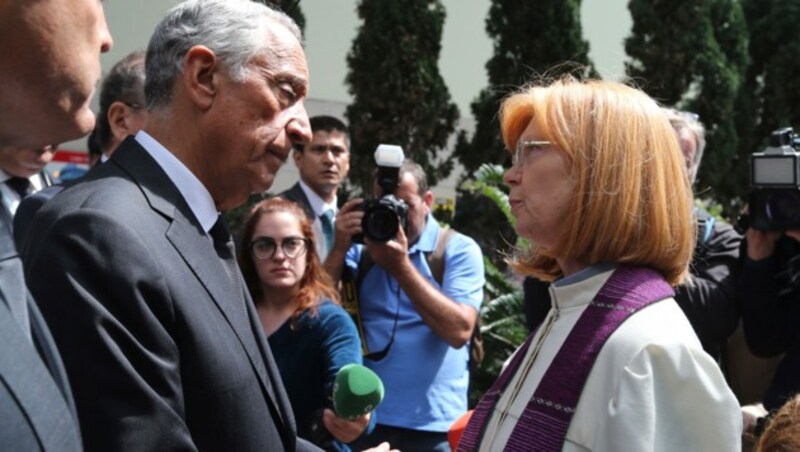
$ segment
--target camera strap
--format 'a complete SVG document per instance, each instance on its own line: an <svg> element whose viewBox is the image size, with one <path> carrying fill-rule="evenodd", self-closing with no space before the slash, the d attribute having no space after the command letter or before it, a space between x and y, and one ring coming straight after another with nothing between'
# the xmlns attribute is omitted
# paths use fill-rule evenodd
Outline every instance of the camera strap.
<svg viewBox="0 0 800 452"><path fill-rule="evenodd" d="M696 208L697 234L697 240L698 246L706 244L711 237L716 219L704 209Z"/></svg>
<svg viewBox="0 0 800 452"><path fill-rule="evenodd" d="M367 347L362 318L360 311L360 289L367 273L374 267L374 263L369 253L362 249L355 277L349 272L343 272L341 297L343 306L350 314L356 324L361 340L363 357L375 361L383 359L388 353L393 343L396 332L399 315L399 286L397 295L398 305L395 314L394 324L389 342L383 350L376 352L370 352ZM438 284L442 287L445 263L444 255L447 244L453 232L449 227L441 227L438 233L435 250L425 253L431 274Z"/></svg>

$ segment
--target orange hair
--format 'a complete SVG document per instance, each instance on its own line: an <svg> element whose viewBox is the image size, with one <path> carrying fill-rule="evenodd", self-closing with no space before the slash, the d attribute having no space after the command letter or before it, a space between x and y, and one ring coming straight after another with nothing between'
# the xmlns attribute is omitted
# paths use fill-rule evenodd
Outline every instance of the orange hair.
<svg viewBox="0 0 800 452"><path fill-rule="evenodd" d="M665 114L655 101L641 91L619 83L600 81L577 81L569 76L548 85L527 87L505 99L499 112L503 139L508 149L514 149L521 135L531 121L535 121L545 138L564 154L575 182L575 191L563 225L563 232L552 248L545 249L532 242L529 250L521 250L509 262L518 272L551 280L563 273L555 258L589 265L605 262L638 264L656 269L672 284L679 284L686 275L693 250L695 229L693 225L693 196L676 136Z"/></svg>
<svg viewBox="0 0 800 452"><path fill-rule="evenodd" d="M339 296L328 273L323 269L316 251L314 235L311 222L300 206L293 202L279 197L274 197L260 202L253 207L243 229L238 261L249 291L255 303L261 302L266 295L263 291L250 248L250 244L256 226L264 215L277 212L285 212L291 214L298 220L303 237L309 241L305 254L306 258L306 270L299 284L299 290L295 296L299 301L298 306L292 316L292 324L305 311L310 309L312 316L316 315L316 308L320 301L327 298L339 305Z"/></svg>

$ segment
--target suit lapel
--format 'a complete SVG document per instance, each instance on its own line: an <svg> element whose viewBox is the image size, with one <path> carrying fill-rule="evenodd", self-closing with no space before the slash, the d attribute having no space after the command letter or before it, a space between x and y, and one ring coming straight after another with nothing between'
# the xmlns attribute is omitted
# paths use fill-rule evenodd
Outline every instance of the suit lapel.
<svg viewBox="0 0 800 452"><path fill-rule="evenodd" d="M238 288L232 285L225 268L215 251L210 239L196 226L176 211L176 215L167 231L167 237L207 291L230 325L246 352L254 368L263 382L267 380L265 367L249 323L245 298L240 288L245 286L243 280Z"/></svg>
<svg viewBox="0 0 800 452"><path fill-rule="evenodd" d="M259 379L271 410L283 414L285 410L279 409L273 388L276 384L275 377L270 376L265 366L266 356L262 353L256 341L263 336L255 335L251 327L246 303L251 303L249 296L241 292L246 285L243 280L238 288L234 288L221 261L214 248L211 240L199 224L177 188L150 155L132 138L128 138L113 155L111 159L132 177L142 190L150 205L157 213L167 218L170 222L165 234L167 239L184 260L220 311L238 339ZM286 416L275 419L276 423L286 423Z"/></svg>
<svg viewBox="0 0 800 452"><path fill-rule="evenodd" d="M0 350L0 381L14 396L16 402L26 414L29 422L43 448L48 451L71 443L77 450L80 441L74 416L67 404L64 395L54 381L51 374L40 359L37 352L24 336L5 305L0 303L0 340L4 345Z"/></svg>
<svg viewBox="0 0 800 452"><path fill-rule="evenodd" d="M300 205L303 209L307 216L309 220L314 221L316 216L312 208L309 200L299 183L294 184L285 194L284 197Z"/></svg>

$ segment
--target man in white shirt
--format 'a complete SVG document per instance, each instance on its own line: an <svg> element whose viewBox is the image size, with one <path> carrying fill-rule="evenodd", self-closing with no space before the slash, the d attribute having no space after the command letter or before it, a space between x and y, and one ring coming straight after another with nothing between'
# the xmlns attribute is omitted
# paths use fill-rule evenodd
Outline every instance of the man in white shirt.
<svg viewBox="0 0 800 452"><path fill-rule="evenodd" d="M281 196L297 203L304 209L308 217L312 221L316 240L316 249L321 261L325 260L333 245L334 231L334 222L338 209L337 191L349 172L350 160L349 148L350 142L347 127L341 120L330 116L314 116L310 120L313 136L310 143L294 146L293 159L300 173L300 180L288 190L282 193Z"/></svg>
<svg viewBox="0 0 800 452"><path fill-rule="evenodd" d="M44 171L45 166L51 161L55 153L53 145L37 149L24 149L11 146L0 146L0 195L2 195L2 206L11 217L15 214L21 200L26 196L36 192L49 185L51 181L49 177Z"/></svg>

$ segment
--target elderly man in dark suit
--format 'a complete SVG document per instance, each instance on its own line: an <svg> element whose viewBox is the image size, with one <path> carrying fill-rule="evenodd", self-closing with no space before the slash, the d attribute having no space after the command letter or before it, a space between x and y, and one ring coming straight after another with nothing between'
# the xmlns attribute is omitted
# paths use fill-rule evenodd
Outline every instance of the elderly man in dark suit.
<svg viewBox="0 0 800 452"><path fill-rule="evenodd" d="M0 55L4 56L0 70L0 145L26 149L38 149L48 144L76 138L88 132L94 126L94 116L88 106L94 86L100 77L99 55L112 46L101 3L95 0L10 0L0 2ZM79 451L81 447L73 400L61 360L49 331L26 287L21 264L11 236L10 215L3 214L0 218L0 450L16 450Z"/></svg>
<svg viewBox="0 0 800 452"><path fill-rule="evenodd" d="M23 249L27 275L60 348L75 395L86 450L175 450L288 451L314 448L297 439L293 416L256 314L234 260L233 245L220 213L244 203L251 193L267 190L293 144L311 139L304 103L308 87L308 70L298 28L287 15L250 0L189 0L171 9L155 31L147 49L145 94L150 117L143 131L123 142L110 159L81 181L58 194L35 217Z"/></svg>

